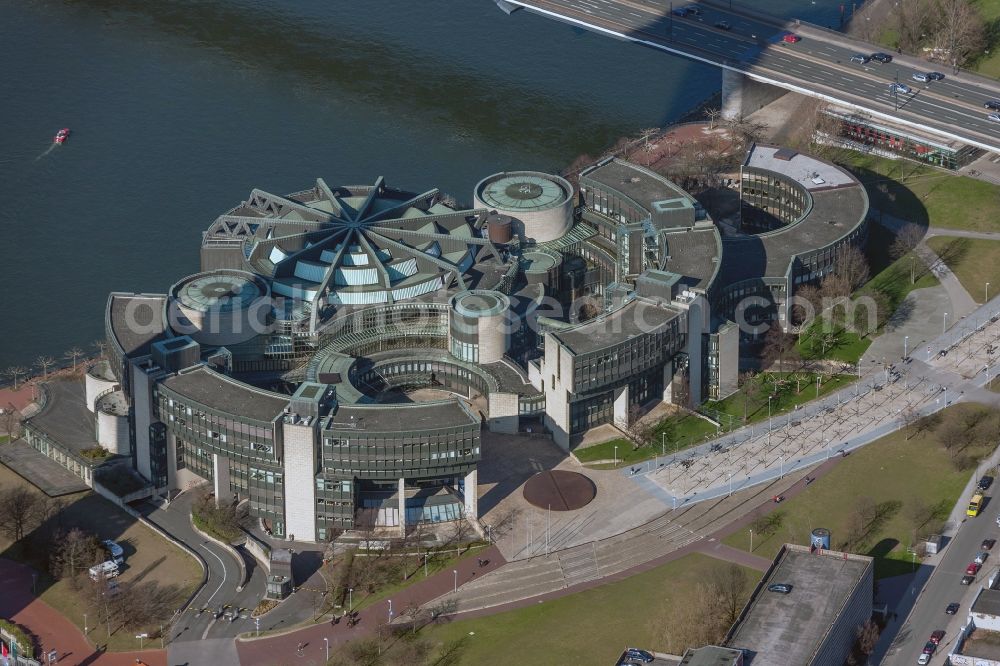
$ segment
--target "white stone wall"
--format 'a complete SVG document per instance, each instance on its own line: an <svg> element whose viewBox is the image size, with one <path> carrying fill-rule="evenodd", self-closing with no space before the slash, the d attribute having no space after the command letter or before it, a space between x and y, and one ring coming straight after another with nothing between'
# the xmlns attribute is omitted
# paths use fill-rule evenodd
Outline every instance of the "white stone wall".
<svg viewBox="0 0 1000 666"><path fill-rule="evenodd" d="M569 405L567 396L572 385L572 364L571 355L555 338L550 332L545 335L545 351L541 371L546 397L545 425L552 432L555 443L565 450L569 450Z"/></svg>
<svg viewBox="0 0 1000 666"><path fill-rule="evenodd" d="M133 410L135 422L135 429L137 470L146 480L151 480L149 428L152 422L153 414L151 384L160 373L152 377L141 368L138 362L133 361L129 369L132 377L131 385L133 396Z"/></svg>
<svg viewBox="0 0 1000 666"><path fill-rule="evenodd" d="M502 359L509 347L509 336L506 320L506 312L495 316L479 318L478 323L479 362L483 364L498 362Z"/></svg>
<svg viewBox="0 0 1000 666"><path fill-rule="evenodd" d="M96 415L98 443L101 447L114 454L125 455L130 454L129 433L129 426L127 417L110 414L99 410Z"/></svg>
<svg viewBox="0 0 1000 666"><path fill-rule="evenodd" d="M490 431L495 432L513 434L518 433L519 423L519 395L514 393L491 392L488 397L489 427Z"/></svg>
<svg viewBox="0 0 1000 666"><path fill-rule="evenodd" d="M100 394L116 385L118 381L112 380L111 381L92 376L89 372L85 374L86 405L88 410L94 413L94 402Z"/></svg>
<svg viewBox="0 0 1000 666"><path fill-rule="evenodd" d="M283 428L285 510L286 536L294 535L296 540L314 542L316 538L315 527L316 520L315 487L316 468L314 431L312 426L285 424Z"/></svg>

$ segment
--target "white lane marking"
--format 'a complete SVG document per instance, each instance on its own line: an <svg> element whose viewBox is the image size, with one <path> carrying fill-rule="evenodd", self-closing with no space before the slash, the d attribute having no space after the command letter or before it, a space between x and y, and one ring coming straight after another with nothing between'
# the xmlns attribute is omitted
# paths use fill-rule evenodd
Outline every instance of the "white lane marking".
<svg viewBox="0 0 1000 666"><path fill-rule="evenodd" d="M218 587L208 599L205 603L207 606L221 589L225 583L227 578L227 569L225 564L219 556L202 544L202 549L209 553L219 561L223 572L223 577Z"/></svg>

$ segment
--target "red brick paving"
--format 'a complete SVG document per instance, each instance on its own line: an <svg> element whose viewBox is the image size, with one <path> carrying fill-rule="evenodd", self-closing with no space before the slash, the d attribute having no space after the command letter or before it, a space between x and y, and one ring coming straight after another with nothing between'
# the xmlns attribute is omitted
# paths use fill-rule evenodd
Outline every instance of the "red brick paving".
<svg viewBox="0 0 1000 666"><path fill-rule="evenodd" d="M12 404L18 411L22 411L32 402L34 389L33 385L21 382L16 392L11 388L6 388L0 389L0 409L6 409Z"/></svg>
<svg viewBox="0 0 1000 666"><path fill-rule="evenodd" d="M85 637L83 633L64 616L31 593L32 571L29 567L6 559L0 559L0 616L13 622L26 629L36 637L40 655L54 649L59 653L58 666L135 666L138 659L149 666L167 666L166 650L150 650L114 653L103 653ZM96 629L91 634L100 637Z"/></svg>
<svg viewBox="0 0 1000 666"><path fill-rule="evenodd" d="M332 647L351 639L374 635L378 625L385 624L388 619L388 602L381 601L359 612L361 623L350 629L343 620L335 626L328 622L271 637L236 641L241 666L305 666L324 663L325 637ZM410 586L392 596L394 615L398 615L411 604L422 605L452 590L454 586L454 575L452 570L444 570ZM479 576L499 568L507 563L495 545L481 551L474 557L465 557L452 568L458 571L458 582L459 586ZM304 657L300 657L295 653L299 643L305 643ZM479 566L477 559L488 561L483 567Z"/></svg>

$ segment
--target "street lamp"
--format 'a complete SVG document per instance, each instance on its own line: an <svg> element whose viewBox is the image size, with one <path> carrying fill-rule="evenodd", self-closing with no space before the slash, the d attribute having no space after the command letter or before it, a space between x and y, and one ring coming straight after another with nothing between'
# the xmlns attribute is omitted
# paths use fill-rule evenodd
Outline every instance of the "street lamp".
<svg viewBox="0 0 1000 666"><path fill-rule="evenodd" d="M732 483L733 473L729 473L729 496L731 496L733 491L732 487Z"/></svg>
<svg viewBox="0 0 1000 666"><path fill-rule="evenodd" d="M771 411L771 403L773 396L774 395L769 395L768 398L768 408L769 430L769 434L770 432L772 427L772 423L771 418L772 418Z"/></svg>
<svg viewBox="0 0 1000 666"><path fill-rule="evenodd" d="M140 643L140 650L142 650L143 644L143 639L148 638L148 634L146 633L141 633L135 636L139 641Z"/></svg>
<svg viewBox="0 0 1000 666"><path fill-rule="evenodd" d="M617 445L613 445L614 453L614 465L616 468L617 464Z"/></svg>
<svg viewBox="0 0 1000 666"><path fill-rule="evenodd" d="M948 313L944 311L943 316L943 325L942 333L943 335L946 331L947 327L947 319Z"/></svg>
<svg viewBox="0 0 1000 666"><path fill-rule="evenodd" d="M349 588L348 593L349 591L349 611L353 613L353 601L352 596L353 592L353 588ZM425 566L426 564L426 559L425 560ZM426 554L425 557L426 558Z"/></svg>
<svg viewBox="0 0 1000 666"><path fill-rule="evenodd" d="M85 623L84 621L85 627L84 631L86 635L89 631L89 627L87 619L87 615L88 614L84 613L84 617Z"/></svg>
<svg viewBox="0 0 1000 666"><path fill-rule="evenodd" d="M753 550L753 530L751 529L749 530L750 540L750 552L754 551Z"/></svg>
<svg viewBox="0 0 1000 666"><path fill-rule="evenodd" d="M779 456L779 466L780 464L779 473L779 478L783 478L783 456Z"/></svg>
<svg viewBox="0 0 1000 666"><path fill-rule="evenodd" d="M904 356L903 354L904 361L908 356L908 342L909 336L904 336Z"/></svg>
<svg viewBox="0 0 1000 666"><path fill-rule="evenodd" d="M388 614L389 622L391 625L392 618L393 616L392 601L390 598L388 601L388 608L389 606Z"/></svg>
<svg viewBox="0 0 1000 666"><path fill-rule="evenodd" d="M990 284L990 282L986 282L985 285L985 299L984 303L989 301L988 293Z"/></svg>
<svg viewBox="0 0 1000 666"><path fill-rule="evenodd" d="M454 579L454 592L457 593L457 569L453 569Z"/></svg>
<svg viewBox="0 0 1000 666"><path fill-rule="evenodd" d="M329 639L326 637L324 637L325 648L326 652L326 661L329 662Z"/></svg>

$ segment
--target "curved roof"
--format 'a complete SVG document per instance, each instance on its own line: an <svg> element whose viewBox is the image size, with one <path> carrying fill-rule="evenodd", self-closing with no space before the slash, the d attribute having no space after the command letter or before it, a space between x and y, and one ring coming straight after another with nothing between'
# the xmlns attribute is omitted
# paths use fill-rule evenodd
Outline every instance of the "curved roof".
<svg viewBox="0 0 1000 666"><path fill-rule="evenodd" d="M573 189L569 182L559 176L533 171L514 171L491 175L478 183L475 189L477 199L490 208L510 212L543 211L565 204L572 197Z"/></svg>
<svg viewBox="0 0 1000 666"><path fill-rule="evenodd" d="M216 220L204 235L203 248L240 247L249 270L271 278L274 294L311 300L321 297L335 305L360 305L391 302L416 297L458 283L465 288L464 274L475 261L479 246L491 246L474 225L485 210L457 210L445 204L436 188L419 194L389 188L380 176L373 185L332 188L319 178L314 188L282 197L255 188L247 201Z"/></svg>

